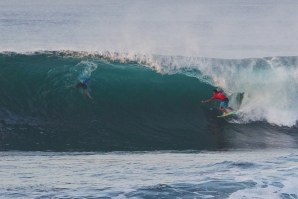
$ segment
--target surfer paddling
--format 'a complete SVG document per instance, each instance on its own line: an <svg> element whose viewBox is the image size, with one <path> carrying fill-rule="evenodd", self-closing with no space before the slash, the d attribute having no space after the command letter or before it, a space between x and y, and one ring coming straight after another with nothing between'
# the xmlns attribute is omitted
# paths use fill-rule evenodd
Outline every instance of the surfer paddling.
<svg viewBox="0 0 298 199"><path fill-rule="evenodd" d="M228 106L229 102L229 100L222 91L218 89L214 89L213 91L213 95L210 99L206 100L203 100L202 103L206 103L211 101L217 99L221 101L220 103L219 110L223 112L224 114L228 114L230 112L226 110L229 109L231 111L233 111L233 109Z"/></svg>

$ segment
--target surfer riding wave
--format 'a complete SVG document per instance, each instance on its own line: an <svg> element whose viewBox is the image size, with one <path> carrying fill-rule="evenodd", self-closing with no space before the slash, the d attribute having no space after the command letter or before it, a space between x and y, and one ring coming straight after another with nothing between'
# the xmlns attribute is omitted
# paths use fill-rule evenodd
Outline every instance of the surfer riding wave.
<svg viewBox="0 0 298 199"><path fill-rule="evenodd" d="M214 100L217 99L221 101L220 103L219 110L223 112L224 114L228 114L229 112L234 111L230 106L229 108L229 100L223 92L219 89L214 89L213 91L213 95L210 99L206 100L203 100L202 103L206 103Z"/></svg>

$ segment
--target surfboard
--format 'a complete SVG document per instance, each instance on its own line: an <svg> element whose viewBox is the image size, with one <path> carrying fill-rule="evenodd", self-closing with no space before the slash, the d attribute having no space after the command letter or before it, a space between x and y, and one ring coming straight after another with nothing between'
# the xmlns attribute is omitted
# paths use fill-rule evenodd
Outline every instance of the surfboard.
<svg viewBox="0 0 298 199"><path fill-rule="evenodd" d="M226 114L224 114L216 117L220 118L226 117L230 116L238 114L237 113L237 111L233 111L229 112Z"/></svg>

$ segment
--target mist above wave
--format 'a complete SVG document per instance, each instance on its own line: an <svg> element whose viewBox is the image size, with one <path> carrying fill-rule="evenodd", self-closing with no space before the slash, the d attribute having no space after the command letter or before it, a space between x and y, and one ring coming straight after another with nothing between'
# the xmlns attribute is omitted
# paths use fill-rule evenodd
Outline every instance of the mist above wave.
<svg viewBox="0 0 298 199"><path fill-rule="evenodd" d="M125 1L107 0L68 1L46 0L41 2L37 0L20 1L14 0L5 0L0 2L0 51L16 51L20 52L42 50L52 50L99 51L103 50L149 54L159 54L227 58L233 58L296 55L298 54L297 43L298 28L297 23L298 15L296 9L298 2L293 0L286 0L281 2L260 0L249 1L240 1L228 0L223 2L219 0L207 1L203 0L195 1L143 1L129 0Z"/></svg>

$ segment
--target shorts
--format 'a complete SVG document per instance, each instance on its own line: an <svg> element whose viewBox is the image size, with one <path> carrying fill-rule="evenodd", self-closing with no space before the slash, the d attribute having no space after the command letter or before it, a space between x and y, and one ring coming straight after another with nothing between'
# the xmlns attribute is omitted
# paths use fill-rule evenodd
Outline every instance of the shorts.
<svg viewBox="0 0 298 199"><path fill-rule="evenodd" d="M228 108L229 100L227 99L220 102L220 107L224 108Z"/></svg>

